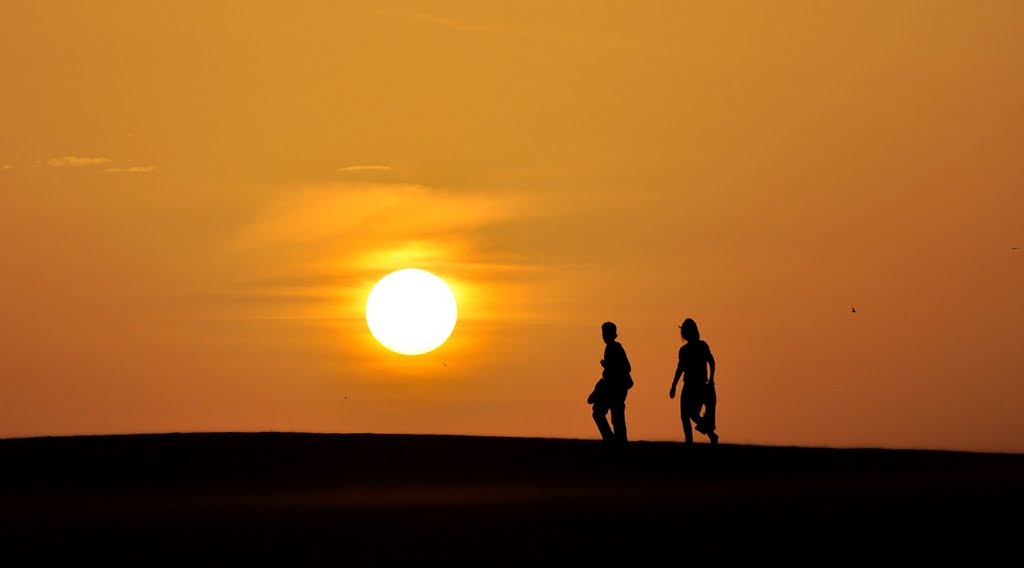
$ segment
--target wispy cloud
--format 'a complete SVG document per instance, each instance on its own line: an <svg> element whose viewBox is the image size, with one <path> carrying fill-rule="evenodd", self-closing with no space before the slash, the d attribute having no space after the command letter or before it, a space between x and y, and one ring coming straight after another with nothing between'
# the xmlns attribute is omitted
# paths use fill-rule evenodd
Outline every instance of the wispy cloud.
<svg viewBox="0 0 1024 568"><path fill-rule="evenodd" d="M349 246L356 237L369 243L398 241L442 234L473 232L483 227L521 215L528 208L525 199L510 196L500 197L484 193L450 192L418 185L359 185L339 184L294 189L268 207L264 215L251 224L239 237L239 243L261 246L272 243L296 243L306 247L317 243L334 242Z"/></svg>
<svg viewBox="0 0 1024 568"><path fill-rule="evenodd" d="M466 20L419 12L405 11L374 10L375 13L389 18L420 22L461 32L475 34L554 41L562 43L581 45L588 45L646 54L653 54L657 50L607 38L580 36L552 31L483 24Z"/></svg>
<svg viewBox="0 0 1024 568"><path fill-rule="evenodd" d="M339 172L350 172L354 173L356 172L379 171L388 171L392 169L390 166L384 165L354 165L350 166L344 167L338 169Z"/></svg>
<svg viewBox="0 0 1024 568"><path fill-rule="evenodd" d="M418 267L440 272L460 297L460 305L477 321L535 318L550 307L537 299L546 296L537 289L552 269L528 259L518 249L502 247L494 234L534 213L540 205L537 197L487 191L453 191L417 185L350 183L291 188L268 202L265 209L226 241L225 249L236 262L229 271L218 265L218 274L231 275L216 287L249 303L228 308L231 318L240 313L315 320L328 314L343 326L362 324L366 293L375 280L395 268Z"/></svg>
<svg viewBox="0 0 1024 568"><path fill-rule="evenodd" d="M0 166L0 170L9 170L13 169L13 166L10 164L2 164L4 165Z"/></svg>
<svg viewBox="0 0 1024 568"><path fill-rule="evenodd" d="M365 334L365 300L375 280L397 268L418 267L438 273L458 296L464 330L515 320L541 321L560 307L547 300L562 268L529 257L517 246L504 246L499 237L546 208L544 196L479 189L448 190L418 185L367 183L323 184L283 188L266 202L262 210L227 237L217 252L208 287L218 293L214 310L223 318L269 318L311 322L317 328L350 335L354 341ZM345 357L359 355L345 347Z"/></svg>
<svg viewBox="0 0 1024 568"><path fill-rule="evenodd" d="M112 162L110 158L101 157L65 156L51 158L45 161L45 165L52 168L73 167L82 167L104 165Z"/></svg>
<svg viewBox="0 0 1024 568"><path fill-rule="evenodd" d="M115 167L103 169L104 172L113 173L147 173L155 171L157 167L150 165L144 166Z"/></svg>

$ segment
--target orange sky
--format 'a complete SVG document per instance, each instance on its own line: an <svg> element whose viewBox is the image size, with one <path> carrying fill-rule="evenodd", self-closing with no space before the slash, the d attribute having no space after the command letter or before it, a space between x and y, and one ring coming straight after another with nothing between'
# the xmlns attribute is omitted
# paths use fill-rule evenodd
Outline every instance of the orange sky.
<svg viewBox="0 0 1024 568"><path fill-rule="evenodd" d="M683 317L694 317L718 359L719 431L725 443L1024 451L1024 250L1024 178L1024 4L1017 2L569 2L424 2L11 2L0 19L0 436L221 430L444 433L597 438L585 399L600 371L600 322L615 320L635 371L626 414L632 439L681 440L677 402L668 398ZM390 353L370 337L361 311L371 285L387 272L409 266L431 270L452 283L461 317L450 341L433 353L413 358Z"/></svg>

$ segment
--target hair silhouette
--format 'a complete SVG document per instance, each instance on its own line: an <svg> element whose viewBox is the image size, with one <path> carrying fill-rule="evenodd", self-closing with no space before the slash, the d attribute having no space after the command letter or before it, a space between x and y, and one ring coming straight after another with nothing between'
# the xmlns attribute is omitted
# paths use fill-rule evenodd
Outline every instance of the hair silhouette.
<svg viewBox="0 0 1024 568"><path fill-rule="evenodd" d="M691 318L686 318L680 327L682 337L687 341L700 341L700 335L698 327L695 321Z"/></svg>

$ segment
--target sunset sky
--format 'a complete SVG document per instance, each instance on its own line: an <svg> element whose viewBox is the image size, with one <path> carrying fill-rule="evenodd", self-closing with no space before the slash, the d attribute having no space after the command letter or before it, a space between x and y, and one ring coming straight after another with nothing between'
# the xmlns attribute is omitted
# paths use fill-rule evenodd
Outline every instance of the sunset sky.
<svg viewBox="0 0 1024 568"><path fill-rule="evenodd" d="M635 370L626 416L633 440L682 440L677 401L668 398L684 317L694 317L717 359L719 433L723 443L941 449L1024 452L1024 249L1024 185L1024 3L1016 1L565 2L561 1L188 2L8 1L0 14L0 437L183 431L288 431L470 434L598 438L585 400L600 372L602 321L614 321ZM411 358L384 349L369 333L363 311L372 284L394 269L427 269L448 281L460 306L455 332L438 350Z"/></svg>

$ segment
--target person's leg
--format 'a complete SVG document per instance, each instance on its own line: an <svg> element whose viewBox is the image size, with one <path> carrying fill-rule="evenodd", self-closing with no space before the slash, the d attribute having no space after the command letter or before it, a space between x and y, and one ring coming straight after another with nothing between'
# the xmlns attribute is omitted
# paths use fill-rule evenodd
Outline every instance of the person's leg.
<svg viewBox="0 0 1024 568"><path fill-rule="evenodd" d="M711 427L706 424L707 420L707 409L704 417L700 417L700 409L705 403L705 397L707 393L707 385L692 385L693 401L693 408L689 419L693 421L693 429L702 434L706 434L710 431Z"/></svg>
<svg viewBox="0 0 1024 568"><path fill-rule="evenodd" d="M689 445L693 443L693 434L691 428L689 402L687 396L689 395L687 394L685 383L679 398L680 406L680 414L683 430L685 443Z"/></svg>
<svg viewBox="0 0 1024 568"><path fill-rule="evenodd" d="M694 429L698 432L705 434L707 433L704 424L704 420L702 416L700 416L699 407L696 409L691 417L694 424Z"/></svg>
<svg viewBox="0 0 1024 568"><path fill-rule="evenodd" d="M703 424L704 422L706 432L712 444L718 444L718 435L715 431L716 425L716 416L717 394L714 385L712 384L706 387L706 394L704 403L705 409Z"/></svg>
<svg viewBox="0 0 1024 568"><path fill-rule="evenodd" d="M706 394L704 404L705 410L703 420L706 432L713 432L716 427L716 413L717 395L714 385L708 385L706 388Z"/></svg>
<svg viewBox="0 0 1024 568"><path fill-rule="evenodd" d="M615 442L621 446L625 446L628 442L625 418L625 395L611 403L610 409L612 426L614 430L614 434Z"/></svg>
<svg viewBox="0 0 1024 568"><path fill-rule="evenodd" d="M613 439L614 435L607 419L607 415L609 408L606 401L598 400L593 405L593 418L597 426L602 438L606 443L610 443Z"/></svg>

